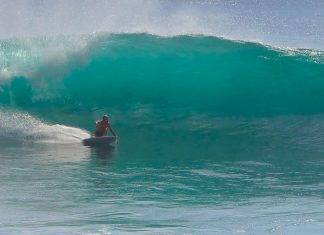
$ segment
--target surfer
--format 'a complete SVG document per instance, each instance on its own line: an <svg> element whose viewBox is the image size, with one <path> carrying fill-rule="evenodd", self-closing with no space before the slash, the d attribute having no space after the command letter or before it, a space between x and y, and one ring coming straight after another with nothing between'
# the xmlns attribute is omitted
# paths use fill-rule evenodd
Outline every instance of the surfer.
<svg viewBox="0 0 324 235"><path fill-rule="evenodd" d="M107 134L108 129L109 129L113 136L116 137L117 137L116 134L112 128L109 122L109 117L106 115L104 115L102 119L103 120L99 120L95 123L96 125L96 129L94 134L96 138L97 137L106 136Z"/></svg>

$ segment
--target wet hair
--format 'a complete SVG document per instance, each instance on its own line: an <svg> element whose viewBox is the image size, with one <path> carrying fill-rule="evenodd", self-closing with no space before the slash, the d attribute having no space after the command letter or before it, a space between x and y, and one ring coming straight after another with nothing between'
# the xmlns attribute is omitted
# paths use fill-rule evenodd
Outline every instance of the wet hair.
<svg viewBox="0 0 324 235"><path fill-rule="evenodd" d="M105 115L101 118L104 119L109 119L109 116L107 115Z"/></svg>

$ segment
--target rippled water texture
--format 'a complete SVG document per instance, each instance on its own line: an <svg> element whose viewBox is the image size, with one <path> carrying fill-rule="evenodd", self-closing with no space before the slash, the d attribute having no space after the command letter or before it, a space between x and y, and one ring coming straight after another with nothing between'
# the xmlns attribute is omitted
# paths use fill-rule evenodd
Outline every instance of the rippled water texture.
<svg viewBox="0 0 324 235"><path fill-rule="evenodd" d="M238 234L320 234L323 230L323 160L321 154L280 152L270 154L242 152L235 153L218 151L207 157L204 152L208 146L193 146L185 150L172 145L161 148L143 145L131 148L121 145L116 148L88 148L78 144L66 145L27 144L21 145L1 146L0 219L1 223L0 232L6 234L130 234L136 232L143 234Z"/></svg>

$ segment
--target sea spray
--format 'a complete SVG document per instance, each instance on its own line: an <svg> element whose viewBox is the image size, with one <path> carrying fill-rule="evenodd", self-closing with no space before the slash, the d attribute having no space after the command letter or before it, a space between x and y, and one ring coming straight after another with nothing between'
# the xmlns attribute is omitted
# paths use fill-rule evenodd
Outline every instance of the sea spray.
<svg viewBox="0 0 324 235"><path fill-rule="evenodd" d="M55 144L62 143L70 144L73 143L79 143L85 138L89 138L89 133L86 131L78 128L55 124L55 125L48 124L26 113L16 110L8 110L0 109L0 141L13 141L17 143L28 142L57 143Z"/></svg>

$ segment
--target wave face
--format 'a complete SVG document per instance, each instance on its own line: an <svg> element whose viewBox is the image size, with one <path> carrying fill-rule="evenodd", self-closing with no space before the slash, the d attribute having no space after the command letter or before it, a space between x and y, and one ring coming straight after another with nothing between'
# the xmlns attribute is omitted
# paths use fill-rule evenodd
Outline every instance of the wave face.
<svg viewBox="0 0 324 235"><path fill-rule="evenodd" d="M241 132L245 124L253 120L254 126L259 126L260 132L264 131L266 119L273 118L278 125L270 128L279 130L291 124L285 117L293 116L294 126L301 127L305 122L305 117L311 117L315 124L324 111L324 56L322 52L310 50L283 50L254 43L234 41L204 36L188 36L162 37L145 34L98 34L94 35L70 36L50 38L18 39L4 40L0 42L0 52L2 57L0 79L0 104L3 109L20 109L46 120L63 122L67 124L75 123L83 128L91 128L85 123L98 117L103 112L109 112L116 121L120 129L134 130L139 127L165 129L199 131L200 133L214 131L222 123L234 122L229 129ZM293 128L289 128L288 135L294 135Z"/></svg>

